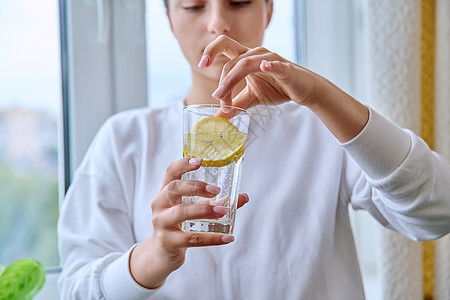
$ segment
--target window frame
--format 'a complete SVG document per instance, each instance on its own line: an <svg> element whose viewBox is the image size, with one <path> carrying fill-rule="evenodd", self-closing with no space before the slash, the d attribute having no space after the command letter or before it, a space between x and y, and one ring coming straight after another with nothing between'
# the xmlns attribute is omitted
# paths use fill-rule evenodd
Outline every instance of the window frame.
<svg viewBox="0 0 450 300"><path fill-rule="evenodd" d="M86 0L59 0L61 9L61 27L64 31L64 37L61 47L63 51L62 71L64 80L63 87L64 140L65 190L69 187L73 174L80 163L94 136L105 120L114 114L124 110L147 106L147 78L145 64L146 59L145 30L145 2L141 0L132 1Z"/></svg>

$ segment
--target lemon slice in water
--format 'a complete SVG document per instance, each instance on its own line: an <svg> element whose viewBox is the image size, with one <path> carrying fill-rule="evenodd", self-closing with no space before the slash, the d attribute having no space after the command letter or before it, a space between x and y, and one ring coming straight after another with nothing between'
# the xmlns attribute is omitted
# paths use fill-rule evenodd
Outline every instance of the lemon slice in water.
<svg viewBox="0 0 450 300"><path fill-rule="evenodd" d="M184 145L183 149L185 157L199 158L203 158L202 166L207 167L223 167L239 160L244 155L245 143L247 134L240 132L236 126L231 123L228 119L219 117L209 117L199 121L189 133L185 133L184 138Z"/></svg>

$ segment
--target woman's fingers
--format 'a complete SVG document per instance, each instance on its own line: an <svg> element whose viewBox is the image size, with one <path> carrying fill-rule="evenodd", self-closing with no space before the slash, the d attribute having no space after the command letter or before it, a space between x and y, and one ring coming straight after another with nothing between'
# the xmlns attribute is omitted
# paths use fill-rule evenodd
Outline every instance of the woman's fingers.
<svg viewBox="0 0 450 300"><path fill-rule="evenodd" d="M302 105L308 102L308 97L310 97L314 84L311 79L315 77L313 73L262 47L252 48L248 48L226 36L220 36L205 48L204 54L207 59L203 59L199 66L206 67L210 65L218 54L225 53L231 60L224 65L217 89L213 92L212 96L220 101L221 105L234 106L246 109L256 105L272 105L281 103L292 100ZM232 89L245 78L246 80L246 87L236 96L232 98ZM223 107L218 115L228 118L233 117L233 113L229 113L229 108Z"/></svg>
<svg viewBox="0 0 450 300"><path fill-rule="evenodd" d="M208 184L204 182L191 180L175 180L170 182L163 191L168 197L172 202L168 204L171 206L181 203L181 196L195 196L207 198L211 198L217 196L220 192L220 188L216 186Z"/></svg>
<svg viewBox="0 0 450 300"><path fill-rule="evenodd" d="M220 199L212 205L209 201L199 201L195 203L182 203L173 206L160 212L155 212L153 218L154 226L162 227L168 229L173 228L186 220L201 219L212 219L221 218L229 212L229 208L222 206L226 202L224 198L222 203ZM247 194L239 194L238 199L237 207L240 208L250 200Z"/></svg>
<svg viewBox="0 0 450 300"><path fill-rule="evenodd" d="M169 249L175 249L195 247L199 247L221 245L227 244L234 241L234 237L229 235L224 235L204 233L189 233L174 231L167 231L162 234L156 237L158 241L164 248Z"/></svg>
<svg viewBox="0 0 450 300"><path fill-rule="evenodd" d="M204 182L191 180L174 180L169 183L158 195L152 202L151 205L152 210L155 211L162 208L168 208L181 203L182 196L197 196L207 198L212 198L216 196L220 193L220 188L216 186L208 184Z"/></svg>
<svg viewBox="0 0 450 300"><path fill-rule="evenodd" d="M251 49L232 59L224 65L221 74L221 78L220 76L219 82L222 82L223 80L231 70L233 70L238 63L242 63L242 61L248 58L270 54L272 52L270 52L266 49L262 47L258 47L258 48Z"/></svg>
<svg viewBox="0 0 450 300"><path fill-rule="evenodd" d="M242 206L249 202L249 196L247 194L243 193L244 194L239 194L238 199L238 201L237 208L243 207Z"/></svg>
<svg viewBox="0 0 450 300"><path fill-rule="evenodd" d="M218 199L210 199L206 198L200 199L195 202L197 204L207 204L217 206L227 206L228 204L228 200L229 200L228 196L225 196ZM239 194L238 197L238 202L237 207L239 208L241 207L249 201L249 198L247 194Z"/></svg>
<svg viewBox="0 0 450 300"><path fill-rule="evenodd" d="M192 219L211 219L220 218L227 214L229 209L222 206L215 206L207 204L180 204L161 211L153 215L153 224L155 237L160 245L170 252L181 248L198 247L220 245L227 244L234 241L234 236L203 233L193 233L181 232L179 228L180 223ZM240 208L250 200L247 194L239 194L237 207Z"/></svg>
<svg viewBox="0 0 450 300"><path fill-rule="evenodd" d="M278 83L280 89L282 89L285 96L301 105L306 105L317 96L315 90L317 88L318 84L327 82L327 80L309 70L290 62L276 61L267 61L263 60L260 67L264 74L267 74L273 77ZM318 91L323 90L319 88Z"/></svg>
<svg viewBox="0 0 450 300"><path fill-rule="evenodd" d="M205 204L201 204L183 203L184 204L179 204L162 211L154 215L153 220L154 224L160 228L170 229L175 227L183 222L187 220L206 219L214 219L223 217L224 215L228 213L229 209L225 207L221 206L217 206Z"/></svg>
<svg viewBox="0 0 450 300"><path fill-rule="evenodd" d="M161 188L161 190L165 188L168 184L174 180L179 180L184 173L192 171L200 168L203 159L197 158L184 158L173 162L169 164L166 170Z"/></svg>
<svg viewBox="0 0 450 300"><path fill-rule="evenodd" d="M201 181L189 180L181 180L182 174L199 168L202 161L201 159L188 159L186 158L175 161L168 166L165 176L162 189L156 198L152 201L151 206L154 211L160 208L168 208L180 204L183 196L196 196L206 198L212 198L216 196L220 193L221 188ZM239 195L238 202L241 203L246 196Z"/></svg>
<svg viewBox="0 0 450 300"><path fill-rule="evenodd" d="M256 54L246 53L245 55L227 63L225 65L220 79L218 88L213 92L212 96L217 99L224 99L224 97L231 93L234 87L246 77L250 74L254 73L261 72L260 65L262 60L266 60L272 57L274 55L272 53L268 53ZM227 103L225 104L229 105L232 103Z"/></svg>
<svg viewBox="0 0 450 300"><path fill-rule="evenodd" d="M289 73L287 63L282 62L278 61L274 61L262 60L260 64L260 68L262 72L270 73L274 76L279 80L283 81L289 79Z"/></svg>
<svg viewBox="0 0 450 300"><path fill-rule="evenodd" d="M232 59L244 53L249 49L236 41L224 35L220 35L205 48L202 58L198 66L199 68L203 68L208 66L212 64L214 60L218 55L223 54L229 58Z"/></svg>
<svg viewBox="0 0 450 300"><path fill-rule="evenodd" d="M231 100L232 102L232 107L241 108L239 109L244 109L244 110L256 105L256 96L252 93L249 92L249 88L245 87L242 91ZM239 114L241 111L237 109L228 108L226 110L222 108L218 112L215 116L230 119ZM231 93L226 96L226 97L230 96L231 99Z"/></svg>

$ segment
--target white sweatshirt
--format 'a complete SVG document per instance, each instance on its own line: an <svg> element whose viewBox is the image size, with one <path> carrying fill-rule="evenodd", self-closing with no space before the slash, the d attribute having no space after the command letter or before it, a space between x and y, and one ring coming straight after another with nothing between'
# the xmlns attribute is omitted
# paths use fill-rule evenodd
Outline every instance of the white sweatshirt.
<svg viewBox="0 0 450 300"><path fill-rule="evenodd" d="M410 131L402 130L372 110L368 124L356 138L345 144L340 144L317 118L306 108L290 103L275 107L257 107L250 109L252 117L243 167L241 191L249 194L250 202L238 211L235 228L235 242L224 246L189 249L183 266L168 277L164 285L156 290L145 289L134 281L129 272L129 254L133 246L152 235L152 213L149 204L158 193L167 164L182 157L182 101L158 109L141 109L121 113L109 119L97 135L76 174L62 206L58 229L63 271L59 281L62 299L356 299L364 299L364 293L348 213L349 202L357 209L366 209L382 224L400 232L414 240L431 240L450 232L450 167L438 154L431 152L425 143Z"/></svg>

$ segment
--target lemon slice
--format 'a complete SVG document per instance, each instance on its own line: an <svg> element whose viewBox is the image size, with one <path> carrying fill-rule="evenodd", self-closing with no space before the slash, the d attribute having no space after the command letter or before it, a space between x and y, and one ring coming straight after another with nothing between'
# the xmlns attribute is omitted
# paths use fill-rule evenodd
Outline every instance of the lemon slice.
<svg viewBox="0 0 450 300"><path fill-rule="evenodd" d="M200 120L189 133L185 133L184 138L184 143L183 152L186 157L199 158L203 158L202 166L207 167L223 167L239 160L244 155L245 143L247 134L240 132L236 126L231 123L228 119L219 117L210 117Z"/></svg>

